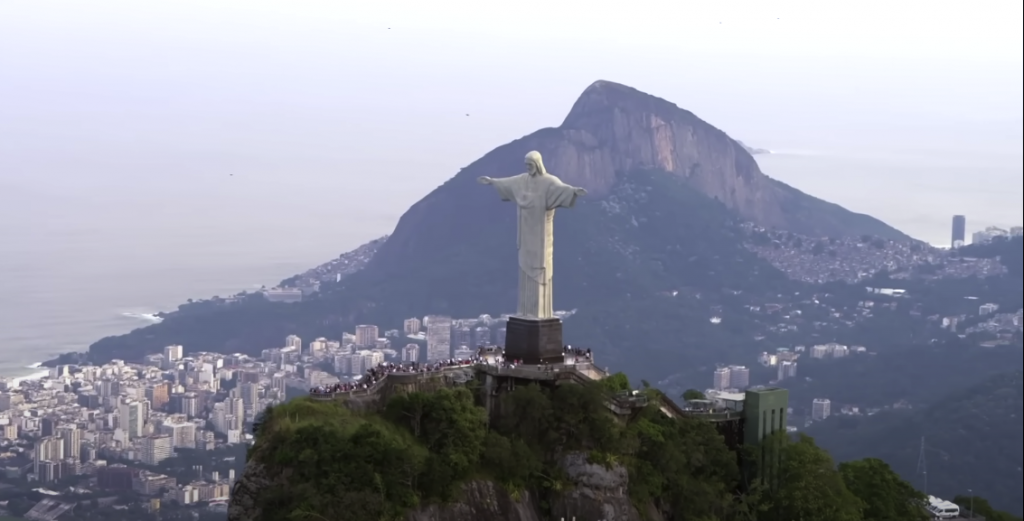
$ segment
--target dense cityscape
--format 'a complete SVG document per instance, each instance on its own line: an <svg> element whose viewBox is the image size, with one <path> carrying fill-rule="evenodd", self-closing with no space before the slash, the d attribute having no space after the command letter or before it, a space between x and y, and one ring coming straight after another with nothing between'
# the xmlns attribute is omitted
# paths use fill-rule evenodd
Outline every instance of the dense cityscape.
<svg viewBox="0 0 1024 521"><path fill-rule="evenodd" d="M165 504L198 508L205 512L225 512L241 464L231 447L243 448L252 443L251 427L264 409L315 389L354 389L381 368L413 364L441 364L478 357L480 346L503 346L508 316L459 319L438 315L405 319L401 329L382 330L377 325L360 325L339 339L316 338L307 342L295 335L285 337L282 347L264 350L258 358L240 354L186 353L186 346L171 345L135 364L118 360L99 366L57 366L40 380L0 380L0 425L3 473L8 481L27 483L52 498L40 500L26 515L28 519L55 520L77 505L67 498L77 495L104 496L97 504L158 509ZM748 232L770 239L747 245L795 279L819 282L829 280L859 281L879 270L909 274L924 264L944 267L927 275L936 278L980 277L1002 273L1005 268L991 259L960 259L953 250L923 248L918 245L855 239L817 241L749 226ZM851 308L834 308L823 296L808 295L750 304L744 310L764 327L752 340L795 332L804 327L842 329L870 319L874 309L895 309L903 295L900 289L867 288L864 299ZM824 361L871 355L871 346L830 343L794 345L751 355L749 365L770 372L772 386L797 378L800 359ZM989 334L987 345L998 345L1007 334L1022 330L1022 310L1000 310L997 304L979 303L976 314L920 317L938 329L961 335ZM293 302L332 277L336 282L369 261L382 239L290 280L304 288L292 295L287 287L265 295L271 300ZM713 370L707 390L701 396L713 410L727 410L743 401L743 391L755 387L749 367L728 362ZM872 415L879 410L820 397L798 407L808 412L786 428L793 431L836 415ZM200 464L183 474L170 471L187 451L209 454L207 468ZM810 308L820 308L829 319L808 324L802 315ZM716 325L731 317L712 308L710 322ZM1016 227L974 240L1022 233ZM566 320L574 312L558 312Z"/></svg>

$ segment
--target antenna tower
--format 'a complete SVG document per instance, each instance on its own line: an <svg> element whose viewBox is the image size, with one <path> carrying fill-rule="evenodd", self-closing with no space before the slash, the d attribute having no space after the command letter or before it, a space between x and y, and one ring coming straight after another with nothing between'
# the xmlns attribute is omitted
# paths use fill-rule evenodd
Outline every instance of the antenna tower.
<svg viewBox="0 0 1024 521"><path fill-rule="evenodd" d="M923 481L922 492L927 495L928 485L927 467L926 456L926 449L925 438L922 436L921 441L920 450L916 473L922 477Z"/></svg>

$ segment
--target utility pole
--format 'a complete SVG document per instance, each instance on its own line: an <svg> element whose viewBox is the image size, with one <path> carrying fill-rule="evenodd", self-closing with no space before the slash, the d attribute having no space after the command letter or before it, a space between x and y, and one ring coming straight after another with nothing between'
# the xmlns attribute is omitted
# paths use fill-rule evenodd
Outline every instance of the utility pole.
<svg viewBox="0 0 1024 521"><path fill-rule="evenodd" d="M974 496L973 491L972 489L968 489L968 491L970 495L970 519L974 519Z"/></svg>
<svg viewBox="0 0 1024 521"><path fill-rule="evenodd" d="M927 495L928 481L927 471L925 438L922 435L921 441L919 458L917 466L917 473L923 476L923 487L922 492Z"/></svg>

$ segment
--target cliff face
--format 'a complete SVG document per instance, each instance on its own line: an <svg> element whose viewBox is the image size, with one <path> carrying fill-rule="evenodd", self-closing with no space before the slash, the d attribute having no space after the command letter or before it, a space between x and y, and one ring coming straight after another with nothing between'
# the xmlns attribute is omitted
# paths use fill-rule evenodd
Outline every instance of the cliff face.
<svg viewBox="0 0 1024 521"><path fill-rule="evenodd" d="M550 513L546 513L535 495L525 492L513 496L493 482L481 480L471 481L462 486L460 500L450 504L425 506L408 514L407 521L544 521L553 518L612 521L642 521L642 515L631 505L628 495L628 472L622 467L607 468L588 463L584 455L572 454L563 459L563 467L574 484L556 495L550 503ZM286 487L290 484L285 477L268 475L264 465L251 461L233 491L228 521L275 521L261 518L257 502L259 495L272 487ZM658 521L658 517L648 517L647 521Z"/></svg>
<svg viewBox="0 0 1024 521"><path fill-rule="evenodd" d="M606 81L598 81L588 87L576 102L560 127L541 130L496 149L460 172L457 176L412 207L402 219L393 236L382 248L380 256L386 258L415 241L414 237L441 213L457 211L464 220L481 217L474 204L466 205L465 197L484 199L478 191L470 196L461 185L480 176L502 177L520 173L524 155L532 149L541 152L550 171L568 183L586 188L591 198L602 198L608 195L623 174L636 169L662 170L684 178L689 185L710 198L717 199L742 218L766 227L775 227L810 236L854 236L867 234L896 239L907 238L902 233L869 216L854 213L806 194L764 175L755 160L738 142L693 114L667 101L626 86Z"/></svg>

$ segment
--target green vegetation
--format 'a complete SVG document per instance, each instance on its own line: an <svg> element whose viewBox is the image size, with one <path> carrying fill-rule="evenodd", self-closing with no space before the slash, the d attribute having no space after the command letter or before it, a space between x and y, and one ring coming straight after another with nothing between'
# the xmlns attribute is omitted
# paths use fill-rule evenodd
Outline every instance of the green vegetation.
<svg viewBox="0 0 1024 521"><path fill-rule="evenodd" d="M1021 517L998 511L993 508L986 499L978 497L964 496L956 496L952 501L964 509L972 509L975 514L982 517L987 521L1022 521Z"/></svg>
<svg viewBox="0 0 1024 521"><path fill-rule="evenodd" d="M1021 371L993 376L981 384L961 389L948 389L930 406L919 410L901 411L884 411L869 417L836 417L816 425L809 431L841 462L870 456L889 462L896 471L933 495L946 498L968 493L967 489L982 490L995 506L1020 516L1024 502L1020 469L1024 458L1020 441L1024 435L1021 419L1024 415ZM925 440L928 476L927 485L917 470L922 436Z"/></svg>
<svg viewBox="0 0 1024 521"><path fill-rule="evenodd" d="M288 477L256 499L265 519L343 519L355 521L398 520L410 510L432 503L459 501L460 484L483 478L500 484L513 498L528 490L545 516L550 514L562 494L574 486L561 462L566 454L585 454L591 463L611 467L623 465L629 472L629 498L641 513L659 512L666 520L745 521L787 521L798 519L849 521L898 521L918 519L922 496L879 460L868 460L835 466L830 456L806 437L795 440L780 435L771 441L782 452L774 483L763 483L750 477L758 471L745 471L711 423L691 418L670 419L652 404L624 423L613 417L603 404L610 391L628 383L620 373L602 384L561 386L551 391L535 385L519 387L502 398L499 413L489 424L483 408L474 403L474 390L466 388L400 395L390 400L379 414L356 414L338 403L300 399L267 410L248 458L265 466L269 476ZM649 388L643 392L656 399L659 392Z"/></svg>

